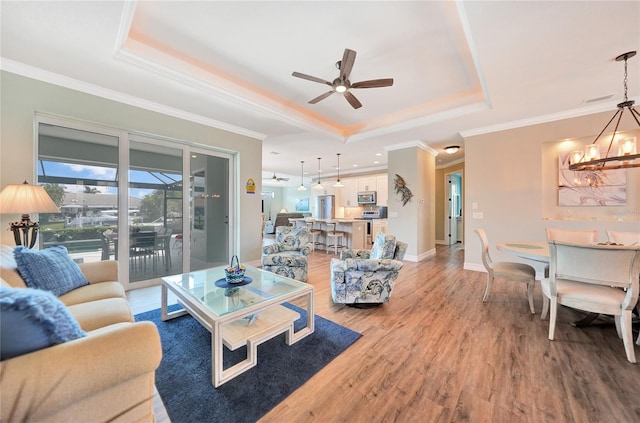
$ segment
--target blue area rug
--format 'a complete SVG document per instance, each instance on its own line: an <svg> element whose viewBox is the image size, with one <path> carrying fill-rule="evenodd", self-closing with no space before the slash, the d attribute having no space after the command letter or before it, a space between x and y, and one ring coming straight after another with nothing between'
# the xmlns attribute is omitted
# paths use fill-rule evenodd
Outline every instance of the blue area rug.
<svg viewBox="0 0 640 423"><path fill-rule="evenodd" d="M286 346L284 333L258 346L258 365L217 388L212 386L211 363L211 334L194 319L187 315L163 323L160 318L160 309L135 315L136 321L148 320L154 322L159 330L163 352L162 362L156 372L156 385L172 423L227 422L255 422L361 337L358 333L316 315L314 333L290 346ZM246 358L246 347L231 351L225 348L224 357L224 369ZM305 324L306 311L290 304L284 304L299 313L303 317L296 322L296 330Z"/></svg>

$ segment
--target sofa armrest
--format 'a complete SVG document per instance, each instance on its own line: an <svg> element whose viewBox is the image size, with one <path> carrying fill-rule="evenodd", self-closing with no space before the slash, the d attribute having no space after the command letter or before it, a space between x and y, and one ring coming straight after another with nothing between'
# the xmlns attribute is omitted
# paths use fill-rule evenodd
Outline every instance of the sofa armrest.
<svg viewBox="0 0 640 423"><path fill-rule="evenodd" d="M343 249L341 252L340 259L344 260L347 259L369 259L371 251L366 249Z"/></svg>
<svg viewBox="0 0 640 423"><path fill-rule="evenodd" d="M79 263L78 265L85 276L90 283L95 283L113 281L118 281L118 262L113 260L104 260L96 262Z"/></svg>
<svg viewBox="0 0 640 423"><path fill-rule="evenodd" d="M127 381L155 371L160 362L162 353L159 335L156 326L150 322L116 324L90 332L88 336L0 362L0 383L2 387L0 398L2 404L1 421L43 421L58 410ZM148 395L153 396L153 390Z"/></svg>
<svg viewBox="0 0 640 423"><path fill-rule="evenodd" d="M309 242L302 247L300 251L301 255L305 256L309 256L312 250L313 246L314 245L310 242Z"/></svg>

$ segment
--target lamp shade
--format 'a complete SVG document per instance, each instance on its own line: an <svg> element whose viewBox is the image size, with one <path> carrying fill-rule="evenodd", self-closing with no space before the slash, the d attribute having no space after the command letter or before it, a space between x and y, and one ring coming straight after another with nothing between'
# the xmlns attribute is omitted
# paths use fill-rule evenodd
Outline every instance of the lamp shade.
<svg viewBox="0 0 640 423"><path fill-rule="evenodd" d="M30 185L26 181L22 184L12 184L6 185L0 193L0 213L5 214L20 214L43 213L59 213L60 211L49 195L42 186L34 185Z"/></svg>

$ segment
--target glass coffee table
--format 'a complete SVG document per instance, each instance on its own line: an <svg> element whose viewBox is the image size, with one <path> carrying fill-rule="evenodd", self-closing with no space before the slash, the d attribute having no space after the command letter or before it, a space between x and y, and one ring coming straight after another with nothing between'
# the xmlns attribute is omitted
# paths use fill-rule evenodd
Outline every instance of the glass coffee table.
<svg viewBox="0 0 640 423"><path fill-rule="evenodd" d="M291 345L314 332L313 287L314 286L246 265L245 281L238 284L228 284L224 279L224 266L205 270L162 278L161 303L161 313L163 322L186 314L195 318L211 333L212 367L212 384L217 387L256 365L257 361L257 346L281 333L285 333L286 344ZM306 326L295 332L293 323L300 318L300 314L281 304L297 298L306 298ZM223 346L233 350L245 345L247 346L247 358L227 369L223 368ZM168 291L173 292L184 309L168 313L167 307Z"/></svg>

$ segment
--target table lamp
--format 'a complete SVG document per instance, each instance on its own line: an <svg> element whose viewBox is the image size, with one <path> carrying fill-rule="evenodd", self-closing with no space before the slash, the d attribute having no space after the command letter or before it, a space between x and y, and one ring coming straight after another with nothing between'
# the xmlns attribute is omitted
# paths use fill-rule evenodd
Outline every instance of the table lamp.
<svg viewBox="0 0 640 423"><path fill-rule="evenodd" d="M22 214L21 221L11 222L10 229L13 233L16 245L23 245L31 249L35 244L39 226L38 222L34 222L30 220L29 214L34 213L60 213L60 211L49 195L42 186L34 185L30 185L26 181L22 184L12 184L6 185L0 193L0 213L5 214Z"/></svg>

